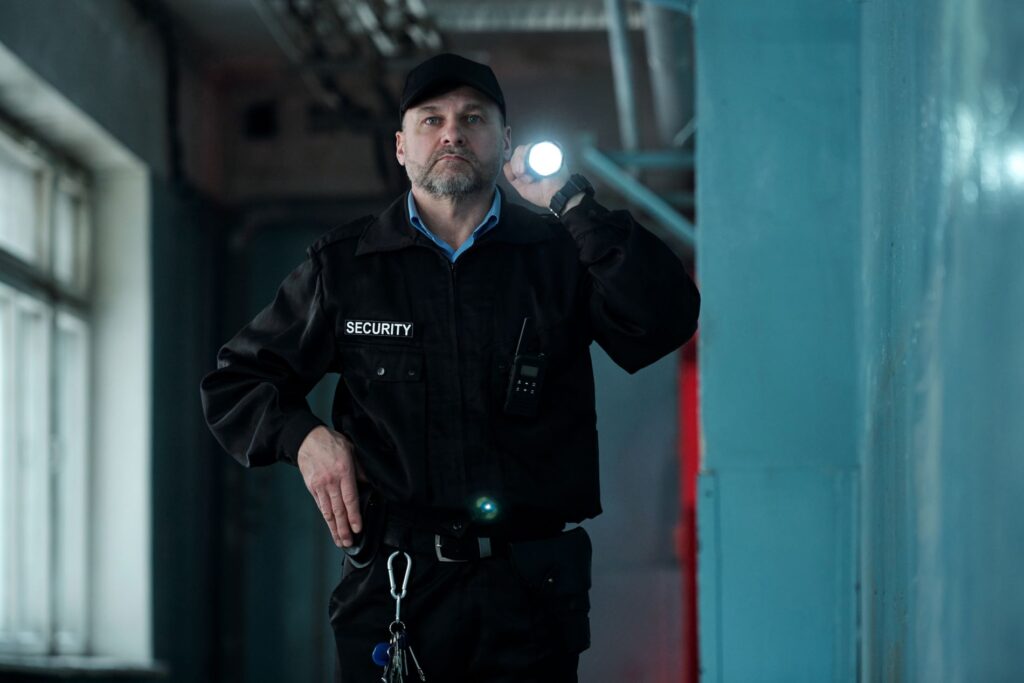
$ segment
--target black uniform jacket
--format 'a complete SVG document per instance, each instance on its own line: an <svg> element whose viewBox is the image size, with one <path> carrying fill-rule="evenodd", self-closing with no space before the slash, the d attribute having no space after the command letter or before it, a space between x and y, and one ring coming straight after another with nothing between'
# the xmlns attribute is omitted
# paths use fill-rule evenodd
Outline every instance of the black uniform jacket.
<svg viewBox="0 0 1024 683"><path fill-rule="evenodd" d="M452 264L439 248L410 224L404 194L376 218L370 216L330 231L308 248L308 257L282 283L273 301L219 350L216 368L201 380L201 397L207 423L223 448L244 466L267 465L279 460L295 464L301 442L321 421L312 414L304 397L326 372L340 373L332 410L333 427L350 438L367 476L387 500L414 508L465 510L482 494L494 499L503 512L576 522L599 514L598 445L590 345L595 339L617 364L632 374L682 345L696 330L701 296L677 256L624 211L609 211L589 197L562 217L540 215L503 197L500 220ZM509 415L502 410L523 318L534 318L537 333L527 340L527 350L545 353L547 364L536 417Z"/></svg>

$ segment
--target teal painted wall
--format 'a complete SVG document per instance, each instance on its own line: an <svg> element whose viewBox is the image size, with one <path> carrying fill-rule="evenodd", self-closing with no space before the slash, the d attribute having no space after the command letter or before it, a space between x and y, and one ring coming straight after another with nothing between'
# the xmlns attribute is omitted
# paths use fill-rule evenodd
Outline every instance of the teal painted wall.
<svg viewBox="0 0 1024 683"><path fill-rule="evenodd" d="M1024 493L1024 424L1019 417L1024 401L1024 193L1024 108L1020 104L1024 76L1024 4L991 0L930 0L913 4L891 0L864 4L864 100L863 299L865 343L862 349L864 424L864 668L866 680L1024 681L1024 586L1019 571L1024 562L1024 520L1016 508Z"/></svg>
<svg viewBox="0 0 1024 683"><path fill-rule="evenodd" d="M701 663L704 681L851 681L856 674L856 528L858 399L857 326L859 264L860 33L858 5L851 2L701 2L696 19L698 106L697 212L700 233L697 254L703 300L699 354L704 459L698 498Z"/></svg>
<svg viewBox="0 0 1024 683"><path fill-rule="evenodd" d="M222 222L225 214L211 201L155 178L151 179L152 219L151 226L153 321L152 374L153 380L153 419L152 436L154 657L168 667L167 683L182 683L211 679L218 670L222 635L232 615L223 611L220 571L224 565L225 528L221 522L224 500L221 490L225 472L221 458L213 457L199 399L198 381L208 370L219 331L214 323L217 291L223 276Z"/></svg>
<svg viewBox="0 0 1024 683"><path fill-rule="evenodd" d="M341 575L341 551L333 545L298 469L284 465L245 471L232 461L229 466L239 471L232 474L242 494L239 515L227 514L224 523L237 530L242 540L236 576L225 578L225 588L240 592L242 603L238 607L244 618L239 620L235 634L244 650L225 659L232 663L230 676L236 681L329 681L333 660L324 659L332 644L326 608L330 592ZM290 225L262 228L233 257L238 282L246 284L241 299L234 301L234 315L245 313L246 323L271 300L277 287L295 265L305 258L305 249L329 226L311 227L298 221ZM309 400L319 416L330 424L329 401L337 376L331 375L315 389Z"/></svg>
<svg viewBox="0 0 1024 683"><path fill-rule="evenodd" d="M328 597L342 575L342 552L334 544L297 468L282 464L245 470L215 445L209 455L224 472L224 503L219 521L226 530L223 567L220 576L222 621L220 663L222 682L331 681L334 669L334 645L327 612ZM225 276L216 299L222 308L218 317L221 344L272 300L277 288L291 270L306 257L306 247L332 227L367 213L367 206L308 202L275 202L237 212L232 219L226 242ZM308 398L311 408L330 425L330 403L338 376L330 373L313 390Z"/></svg>
<svg viewBox="0 0 1024 683"><path fill-rule="evenodd" d="M1018 415L1024 403L1024 231L1024 110L1022 106L1024 5L996 0L957 0L763 3L730 0L700 3L697 20L699 151L698 164L699 266L704 302L700 348L705 462L700 485L700 627L703 681L1024 681L1024 583L1018 579L1024 555L1024 524L1014 505L1024 494L1024 427Z"/></svg>

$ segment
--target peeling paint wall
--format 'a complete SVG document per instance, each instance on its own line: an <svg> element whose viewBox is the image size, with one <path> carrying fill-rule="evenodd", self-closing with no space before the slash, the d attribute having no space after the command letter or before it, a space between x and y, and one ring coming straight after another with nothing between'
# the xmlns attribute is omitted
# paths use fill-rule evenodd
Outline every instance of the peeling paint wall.
<svg viewBox="0 0 1024 683"><path fill-rule="evenodd" d="M1014 505L1024 496L1024 270L1024 109L1020 102L1024 78L1024 4L994 0L958 0L760 3L732 0L700 4L697 25L700 243L697 250L704 297L701 355L704 459L699 516L702 667L707 681L999 681L1024 680L1024 583L1018 579L1024 556L1024 520Z"/></svg>
<svg viewBox="0 0 1024 683"><path fill-rule="evenodd" d="M1024 32L1024 5L988 0L906 3L891 1L864 4L864 105L864 304L865 344L862 350L864 438L864 668L866 680L1008 681L1024 679L1024 587L1018 575L1024 556L1024 520L1014 509L1024 492L1024 425L1018 416L1024 406L1024 169L1024 62L1020 42Z"/></svg>

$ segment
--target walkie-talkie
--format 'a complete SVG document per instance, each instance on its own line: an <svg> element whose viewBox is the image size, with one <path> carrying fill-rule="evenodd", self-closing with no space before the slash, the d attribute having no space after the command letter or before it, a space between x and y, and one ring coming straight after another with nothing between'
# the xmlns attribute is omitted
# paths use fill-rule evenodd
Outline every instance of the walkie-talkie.
<svg viewBox="0 0 1024 683"><path fill-rule="evenodd" d="M527 317L524 319L511 370L504 409L505 414L519 415L531 417L536 415L538 411L546 363L546 359L543 353L527 353L528 342L533 336L533 318Z"/></svg>

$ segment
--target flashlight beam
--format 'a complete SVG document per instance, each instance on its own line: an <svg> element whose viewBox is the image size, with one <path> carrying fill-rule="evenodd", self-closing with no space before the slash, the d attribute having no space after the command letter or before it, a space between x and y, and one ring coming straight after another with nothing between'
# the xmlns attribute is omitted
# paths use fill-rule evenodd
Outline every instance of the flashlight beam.
<svg viewBox="0 0 1024 683"><path fill-rule="evenodd" d="M604 181L657 220L662 226L678 237L691 248L696 249L696 236L694 226L674 209L670 204L630 175L607 156L592 146L584 145L582 152L583 162Z"/></svg>

